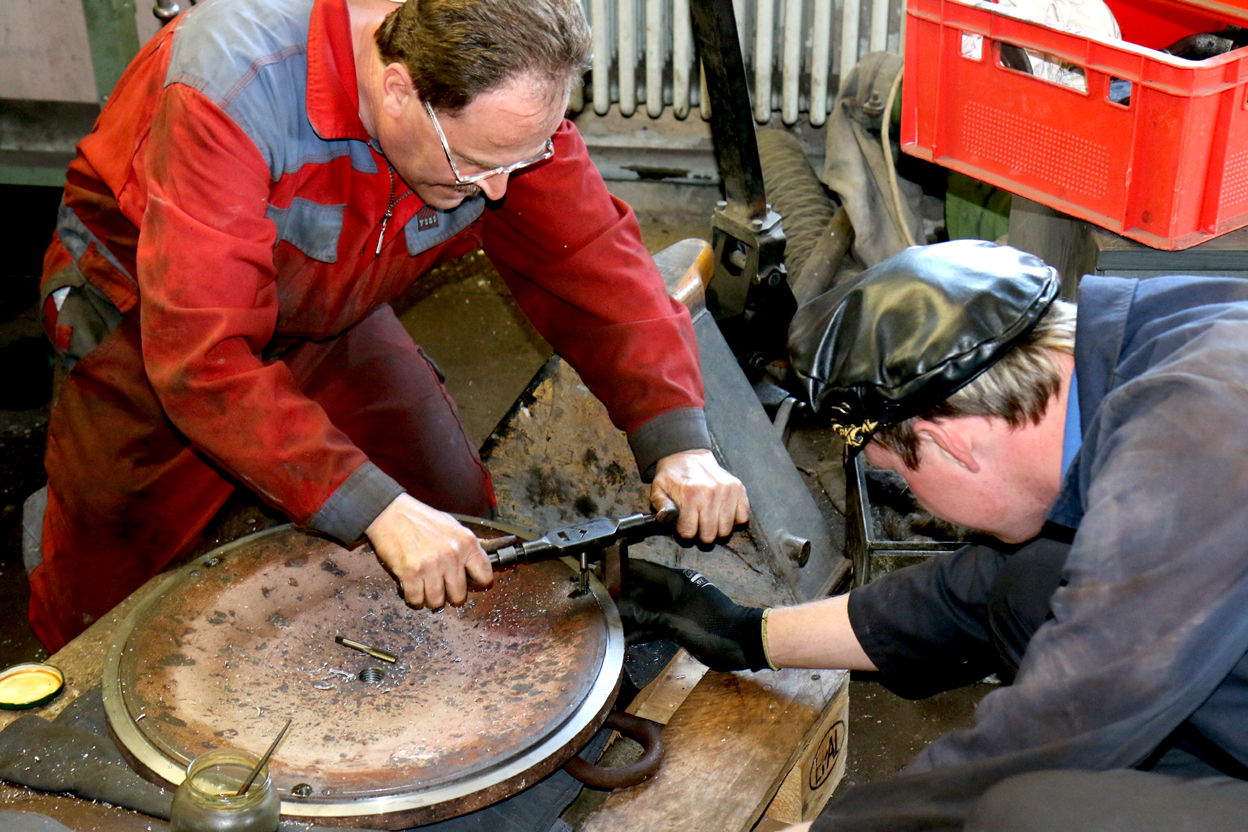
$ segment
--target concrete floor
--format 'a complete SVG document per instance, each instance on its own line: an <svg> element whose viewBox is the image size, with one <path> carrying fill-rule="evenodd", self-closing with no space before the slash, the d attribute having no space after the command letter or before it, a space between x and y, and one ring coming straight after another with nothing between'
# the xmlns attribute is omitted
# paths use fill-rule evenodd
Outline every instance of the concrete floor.
<svg viewBox="0 0 1248 832"><path fill-rule="evenodd" d="M0 667L47 657L25 622L28 589L20 552L20 502L43 483L42 450L46 435L47 410L41 400L47 369L12 345L40 333L37 316L37 281L43 249L53 224L59 193L49 189L3 186L0 195L5 203L18 206L23 225L10 228L0 301L0 471ZM550 353L550 348L531 327L484 256L477 254L447 265L427 276L396 304L405 325L445 372L449 389L458 402L469 434L478 443L485 439ZM900 699L865 677L851 682L848 770L843 784L872 782L894 774L924 745L946 731L969 725L973 707L992 686L981 684L914 703ZM646 244L654 252L689 236L709 239L709 218L715 195L711 188L659 194L636 185L619 189L620 195L639 207Z"/></svg>

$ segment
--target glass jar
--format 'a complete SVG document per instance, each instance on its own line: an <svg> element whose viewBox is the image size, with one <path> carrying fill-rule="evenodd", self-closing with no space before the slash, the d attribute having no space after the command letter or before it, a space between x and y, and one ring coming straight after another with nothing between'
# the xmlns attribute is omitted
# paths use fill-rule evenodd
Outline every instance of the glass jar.
<svg viewBox="0 0 1248 832"><path fill-rule="evenodd" d="M274 832L278 826L280 814L279 798L273 788L267 765L262 767L248 790L242 795L235 795L259 760L257 756L240 750L218 749L203 753L189 764L186 777L174 795L171 816L171 832Z"/></svg>

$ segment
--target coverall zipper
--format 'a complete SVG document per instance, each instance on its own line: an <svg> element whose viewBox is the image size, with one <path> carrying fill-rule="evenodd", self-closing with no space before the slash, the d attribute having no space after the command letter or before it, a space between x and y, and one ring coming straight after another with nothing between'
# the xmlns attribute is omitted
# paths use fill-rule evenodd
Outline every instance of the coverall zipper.
<svg viewBox="0 0 1248 832"><path fill-rule="evenodd" d="M397 199L396 196L397 184L393 167L387 159L387 170L390 180L391 187L389 201L387 208L383 217L375 255L380 255L384 240L384 237L389 219L393 216L393 212L396 205L412 193L410 190Z"/></svg>

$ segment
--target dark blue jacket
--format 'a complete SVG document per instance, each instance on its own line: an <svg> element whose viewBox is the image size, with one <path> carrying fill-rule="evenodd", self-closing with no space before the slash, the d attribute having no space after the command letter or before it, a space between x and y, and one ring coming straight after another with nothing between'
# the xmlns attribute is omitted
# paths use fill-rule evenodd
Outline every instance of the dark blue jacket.
<svg viewBox="0 0 1248 832"><path fill-rule="evenodd" d="M1015 681L982 699L973 728L948 734L922 751L900 777L852 790L827 811L815 828L915 830L955 827L976 796L1011 773L1050 768L1114 769L1139 766L1186 722L1240 763L1248 763L1248 419L1248 280L1181 277L1138 280L1087 276L1081 284L1076 351L1082 442L1049 519L1074 531L1061 585L1051 599L1052 619L1039 628L1026 649ZM984 612L991 576L1012 554L1002 547L977 546L886 576L851 595L850 620L885 682L913 695L977 679L992 665Z"/></svg>

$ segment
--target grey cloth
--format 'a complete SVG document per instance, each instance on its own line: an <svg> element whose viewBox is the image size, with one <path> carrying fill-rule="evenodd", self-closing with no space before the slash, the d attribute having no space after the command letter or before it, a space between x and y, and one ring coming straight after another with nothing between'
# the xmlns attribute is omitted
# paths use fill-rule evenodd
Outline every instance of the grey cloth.
<svg viewBox="0 0 1248 832"><path fill-rule="evenodd" d="M897 176L890 154L895 158L888 134L891 119L890 100L902 73L902 57L885 52L866 54L843 81L827 124L826 158L822 181L839 196L851 220L855 235L852 252L868 268L924 239L919 208L923 191L920 186Z"/></svg>
<svg viewBox="0 0 1248 832"><path fill-rule="evenodd" d="M42 561L42 552L41 543L43 522L47 504L47 488L46 484L29 496L23 503L22 524L22 553L25 570L28 576Z"/></svg>
<svg viewBox="0 0 1248 832"><path fill-rule="evenodd" d="M130 768L108 736L101 692L98 687L79 696L52 722L27 714L0 731L0 779L43 791L66 793L133 809L168 820L173 794L146 781ZM583 786L561 769L517 795L470 814L419 828L432 832L542 832L556 828L561 813L571 804ZM597 760L612 732L604 727L595 736L579 755L590 761ZM281 832L301 832L322 829L298 823L283 822ZM59 825L12 827L35 832L59 832ZM22 823L37 823L24 817ZM7 832L11 827L0 824Z"/></svg>
<svg viewBox="0 0 1248 832"><path fill-rule="evenodd" d="M1002 781L979 800L966 825L966 832L1241 832L1248 827L1248 782L1222 777L1184 780L1138 771L1091 772L1083 771L1049 771L1022 775Z"/></svg>
<svg viewBox="0 0 1248 832"><path fill-rule="evenodd" d="M342 483L313 516L308 523L308 529L328 536L348 546L362 538L366 530L387 506L406 490L374 463L370 461L364 463Z"/></svg>
<svg viewBox="0 0 1248 832"><path fill-rule="evenodd" d="M173 794L144 780L131 770L107 735L101 692L98 687L77 698L52 723L33 715L22 716L0 732L0 778L17 784L44 791L69 793L86 799L102 801L131 808L160 818L168 819Z"/></svg>
<svg viewBox="0 0 1248 832"><path fill-rule="evenodd" d="M687 408L668 412L651 419L629 434L628 441L635 457L643 482L652 482L657 468L657 463L671 454L698 449L710 449L711 445L704 410L695 408Z"/></svg>

